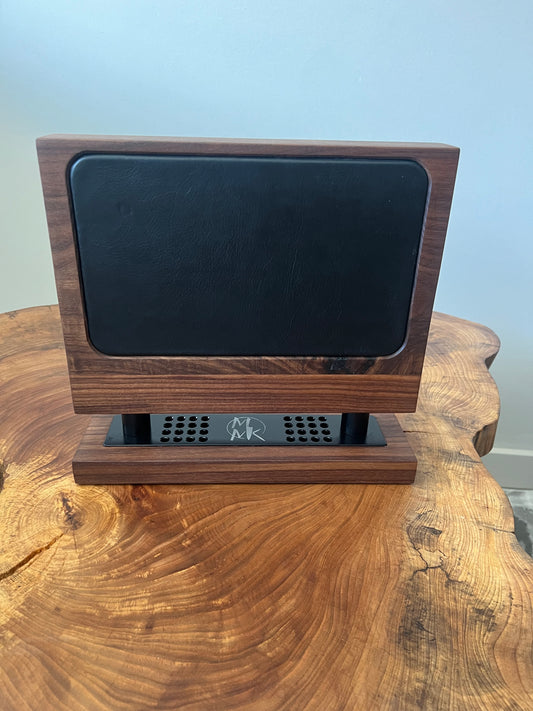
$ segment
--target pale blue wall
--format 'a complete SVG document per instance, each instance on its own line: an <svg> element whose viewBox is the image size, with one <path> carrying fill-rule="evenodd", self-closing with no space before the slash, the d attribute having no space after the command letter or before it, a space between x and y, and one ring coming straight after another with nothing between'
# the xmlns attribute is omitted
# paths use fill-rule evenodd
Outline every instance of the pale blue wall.
<svg viewBox="0 0 533 711"><path fill-rule="evenodd" d="M498 445L533 451L531 354L533 350L532 306L531 191L532 143L533 3L529 0L509 2L489 0L283 1L258 2L110 0L106 2L3 0L0 46L3 72L1 169L3 198L2 275L0 282L0 310L56 301L33 141L36 136L56 132L385 140L443 141L461 146L462 156L437 301L438 309L491 325L503 339L503 351L492 369L502 391L503 410Z"/></svg>

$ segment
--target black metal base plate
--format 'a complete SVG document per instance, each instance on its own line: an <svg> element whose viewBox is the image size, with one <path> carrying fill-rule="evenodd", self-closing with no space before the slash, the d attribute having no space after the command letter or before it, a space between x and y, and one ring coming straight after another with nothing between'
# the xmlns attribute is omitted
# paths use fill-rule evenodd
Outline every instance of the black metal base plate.
<svg viewBox="0 0 533 711"><path fill-rule="evenodd" d="M170 415L157 414L150 415L151 427L151 436L149 441L133 444L124 442L121 415L113 417L104 445L109 446L131 447L136 446L218 446L225 445L248 446L362 446L381 447L387 444L377 420L370 415L366 439L362 442L355 442L346 437L341 437L341 415L283 414L176 414Z"/></svg>

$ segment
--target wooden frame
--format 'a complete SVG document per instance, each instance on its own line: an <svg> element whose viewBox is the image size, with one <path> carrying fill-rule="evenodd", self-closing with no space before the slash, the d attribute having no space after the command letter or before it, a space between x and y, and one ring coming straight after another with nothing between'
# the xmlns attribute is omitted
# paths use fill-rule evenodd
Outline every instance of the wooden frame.
<svg viewBox="0 0 533 711"><path fill-rule="evenodd" d="M118 413L200 411L209 413L246 411L261 412L301 411L340 412L406 412L415 410L430 320L452 197L459 151L456 147L437 144L326 142L60 136L38 138L37 144L74 407L78 413ZM109 356L97 351L88 339L72 221L67 172L73 160L87 153L117 153L163 155L338 157L409 159L418 162L428 172L429 184L423 235L405 345L394 355L375 358L290 357L197 357Z"/></svg>

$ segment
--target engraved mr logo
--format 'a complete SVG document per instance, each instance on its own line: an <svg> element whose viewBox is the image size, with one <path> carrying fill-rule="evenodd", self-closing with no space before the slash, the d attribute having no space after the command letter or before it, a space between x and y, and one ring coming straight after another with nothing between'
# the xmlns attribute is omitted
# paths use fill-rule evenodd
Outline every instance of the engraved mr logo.
<svg viewBox="0 0 533 711"><path fill-rule="evenodd" d="M255 438L264 442L266 441L261 435L265 433L266 429L266 425L259 419L252 417L237 417L237 416L228 422L226 429L230 437L230 441L241 440L245 440L250 441Z"/></svg>

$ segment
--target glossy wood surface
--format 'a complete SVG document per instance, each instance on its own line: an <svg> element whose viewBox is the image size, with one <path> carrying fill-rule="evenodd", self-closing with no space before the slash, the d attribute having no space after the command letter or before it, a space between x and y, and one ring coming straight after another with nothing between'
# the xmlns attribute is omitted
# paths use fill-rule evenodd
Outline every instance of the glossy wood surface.
<svg viewBox="0 0 533 711"><path fill-rule="evenodd" d="M75 411L87 413L150 412L184 408L208 412L301 410L399 412L414 410L451 202L459 152L457 148L440 144L279 141L213 139L184 139L69 136L51 136L38 139L37 145L74 403ZM71 216L67 179L68 165L80 154L93 152L154 154L390 158L417 160L428 173L430 184L422 245L405 346L396 355L376 358L287 357L115 357L97 352L88 341Z"/></svg>
<svg viewBox="0 0 533 711"><path fill-rule="evenodd" d="M75 486L70 472L71 460L89 418L73 414L57 309L43 307L0 316L0 622L0 708L4 711L128 711L132 709L286 711L388 711L526 711L533 707L533 562L516 543L510 504L479 458L491 448L499 410L498 393L486 367L498 350L498 339L487 328L441 315L434 315L417 413L399 418L420 461L414 485L233 485Z"/></svg>

